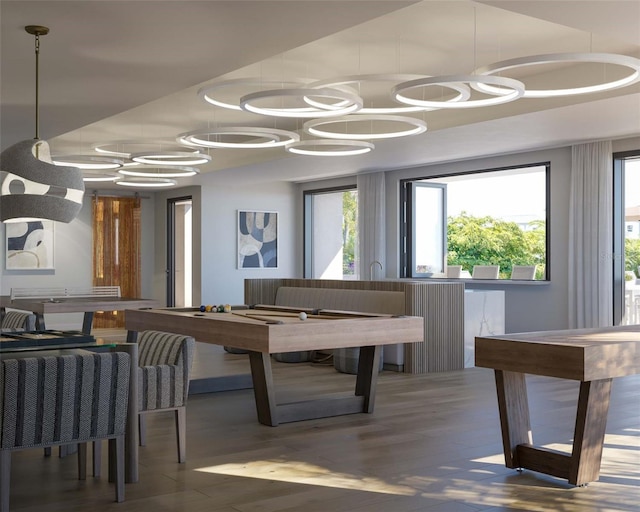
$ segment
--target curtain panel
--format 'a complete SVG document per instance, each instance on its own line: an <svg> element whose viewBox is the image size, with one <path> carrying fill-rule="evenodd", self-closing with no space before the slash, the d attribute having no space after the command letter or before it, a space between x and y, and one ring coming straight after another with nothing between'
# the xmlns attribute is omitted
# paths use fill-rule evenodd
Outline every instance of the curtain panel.
<svg viewBox="0 0 640 512"><path fill-rule="evenodd" d="M385 276L385 190L385 172L357 175L358 207L358 226L359 238L358 249L359 275L362 280L370 280L380 279Z"/></svg>
<svg viewBox="0 0 640 512"><path fill-rule="evenodd" d="M569 272L568 280L569 298L569 328L579 328L604 327L613 325L612 229L613 215L613 162L611 140L572 146L570 211L568 264Z"/></svg>
<svg viewBox="0 0 640 512"><path fill-rule="evenodd" d="M141 265L140 244L141 235L140 230L140 198L101 197L97 196L93 200L93 286L120 286L122 297L141 297L140 266ZM109 328L124 328L124 316L123 312L112 311L95 313L92 327Z"/></svg>

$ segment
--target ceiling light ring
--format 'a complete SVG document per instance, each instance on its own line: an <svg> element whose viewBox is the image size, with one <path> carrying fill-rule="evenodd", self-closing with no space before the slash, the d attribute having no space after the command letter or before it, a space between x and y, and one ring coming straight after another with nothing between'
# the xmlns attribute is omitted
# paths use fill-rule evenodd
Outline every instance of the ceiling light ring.
<svg viewBox="0 0 640 512"><path fill-rule="evenodd" d="M363 114L355 116L345 116L340 118L322 119L315 119L305 122L303 126L304 131L312 135L332 139L351 140L372 140L393 138L420 134L427 131L427 126L426 122L420 119L408 116ZM407 124L413 127L405 131L383 132L365 134L343 133L326 131L318 127L336 123L351 123L366 122L371 123L376 121L388 121Z"/></svg>
<svg viewBox="0 0 640 512"><path fill-rule="evenodd" d="M300 88L275 89L247 94L240 99L240 106L242 110L257 114L276 117L299 118L314 118L337 117L356 112L363 107L363 101L360 96L343 88L332 87L316 88ZM299 97L307 104L310 96L320 96L337 100L335 104L326 104L321 108L311 107L281 108L259 107L252 103L259 100L282 97Z"/></svg>
<svg viewBox="0 0 640 512"><path fill-rule="evenodd" d="M98 170L83 170L83 182L114 182L122 178L117 172L113 172Z"/></svg>
<svg viewBox="0 0 640 512"><path fill-rule="evenodd" d="M601 92L627 86L640 81L640 59L625 55L604 53L558 53L556 54L545 54L509 59L478 68L474 73L479 75L490 76L520 67L559 63L596 63L617 65L629 68L632 72L623 78L595 85L561 89L526 89L523 98L544 98ZM495 94L491 85L481 83L471 84L474 89L484 93Z"/></svg>
<svg viewBox="0 0 640 512"><path fill-rule="evenodd" d="M364 141L340 139L327 139L313 140L312 139L295 142L284 147L286 151L297 155L314 156L354 156L367 153L371 151L375 148L374 144ZM346 149L341 150L319 149L324 146L330 146L335 148L337 146L342 146ZM315 146L318 149L310 149Z"/></svg>
<svg viewBox="0 0 640 512"><path fill-rule="evenodd" d="M305 86L314 80L309 79L291 78L286 80L274 78L251 77L231 79L211 84L200 88L197 93L200 98L213 105L232 110L243 111L239 104L228 103L214 98L209 93L226 87L241 86L242 85L261 88L265 86L271 87L276 86L285 87L292 87Z"/></svg>
<svg viewBox="0 0 640 512"><path fill-rule="evenodd" d="M117 181L115 183L120 186L141 187L153 188L154 187L170 187L178 184L175 179L165 178L147 178L139 177L137 178L124 178Z"/></svg>
<svg viewBox="0 0 640 512"><path fill-rule="evenodd" d="M57 166L67 166L76 167L83 170L114 170L122 167L124 163L122 159L112 157L96 155L85 155L77 154L75 155L62 155L52 156L53 163Z"/></svg>
<svg viewBox="0 0 640 512"><path fill-rule="evenodd" d="M210 155L198 152L178 151L167 151L165 152L140 152L131 154L131 160L139 163L153 166L156 165L199 165L208 163L213 159Z"/></svg>
<svg viewBox="0 0 640 512"><path fill-rule="evenodd" d="M120 175L136 177L148 177L171 178L188 177L196 175L200 172L196 167L188 166L162 166L141 165L128 169L119 169L118 172Z"/></svg>
<svg viewBox="0 0 640 512"><path fill-rule="evenodd" d="M390 74L361 74L341 76L314 82L308 85L313 88L318 87L325 87L350 86L350 84L359 83L368 81L373 82L379 81L392 82L396 84L419 79L430 78L430 75L410 74ZM435 110L435 108L427 108L419 106L406 105L395 107L364 107L355 114L397 114ZM448 100L452 102L465 101L470 97L470 91L469 87L461 83L452 83L447 87L456 91L458 95ZM318 102L308 101L310 105L319 107Z"/></svg>
<svg viewBox="0 0 640 512"><path fill-rule="evenodd" d="M172 141L136 139L130 140L122 140L92 144L91 148L98 153L119 158L130 159L132 153L137 151L125 151L125 146L144 146L150 150L155 150L159 148L161 151L165 149L169 151L174 150L180 150L185 151L184 147L177 145ZM123 151L118 151L120 146ZM197 153L197 149L192 152Z"/></svg>
<svg viewBox="0 0 640 512"><path fill-rule="evenodd" d="M299 134L290 131L271 128L255 127L245 127L234 126L202 131L194 131L181 134L177 137L177 141L188 146L192 146L212 148L225 148L256 149L277 147L281 147L300 140ZM230 142L205 140L205 137L212 136L230 135L241 136L266 139L262 142Z"/></svg>
<svg viewBox="0 0 640 512"><path fill-rule="evenodd" d="M524 84L517 80L500 76L484 75L467 75L461 74L432 77L425 79L414 80L398 84L392 89L392 95L398 102L430 108L449 109L469 108L489 106L493 106L513 101L523 96L525 92ZM456 102L421 100L405 96L403 92L413 89L434 86L448 86L455 83L467 83L472 84L483 83L496 86L496 92L491 93L491 97L480 99Z"/></svg>

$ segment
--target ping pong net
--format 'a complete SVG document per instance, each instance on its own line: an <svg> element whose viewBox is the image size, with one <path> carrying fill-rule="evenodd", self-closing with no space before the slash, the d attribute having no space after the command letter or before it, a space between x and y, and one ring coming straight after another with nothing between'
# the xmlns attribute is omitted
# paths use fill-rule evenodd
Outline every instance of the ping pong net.
<svg viewBox="0 0 640 512"><path fill-rule="evenodd" d="M45 298L49 299L64 298L80 298L113 297L121 297L121 293L120 286L98 286L94 287L59 287L37 288L11 288L11 300L20 299L28 299Z"/></svg>

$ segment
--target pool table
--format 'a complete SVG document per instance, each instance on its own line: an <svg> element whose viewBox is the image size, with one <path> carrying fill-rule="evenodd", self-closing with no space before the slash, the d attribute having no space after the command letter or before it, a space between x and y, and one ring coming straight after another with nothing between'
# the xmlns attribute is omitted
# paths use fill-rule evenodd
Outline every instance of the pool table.
<svg viewBox="0 0 640 512"><path fill-rule="evenodd" d="M300 308L255 305L253 306L235 306L228 312L203 312L194 308L170 308L129 310L125 311L125 326L128 331L128 341L135 341L137 332L147 330L159 330L193 336L199 342L216 344L246 350L249 356L258 419L260 423L271 426L289 422L346 414L373 413L381 347L386 344L423 342L423 318L413 316L398 316ZM325 398L282 404L276 402L270 354L285 352L338 349L347 347L360 347L360 355L354 395L335 398ZM300 320L299 313L305 313L306 319Z"/></svg>

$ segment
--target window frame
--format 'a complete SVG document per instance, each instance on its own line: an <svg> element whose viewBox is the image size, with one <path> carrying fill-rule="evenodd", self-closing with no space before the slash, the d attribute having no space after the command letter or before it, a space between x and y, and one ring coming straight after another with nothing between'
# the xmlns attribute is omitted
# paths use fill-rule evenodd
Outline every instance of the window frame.
<svg viewBox="0 0 640 512"><path fill-rule="evenodd" d="M550 235L551 217L551 161L545 161L536 162L481 169L476 169L449 173L445 172L431 175L401 179L399 183L400 193L400 220L399 263L400 277L414 279L442 279L424 275L413 275L411 268L412 260L411 255L414 251L411 221L412 214L410 192L410 183L436 179L504 171L525 169L532 167L545 167L545 251L546 257L544 278L525 283L546 283L551 281L551 263L550 259L551 249ZM514 281L510 279L498 279L484 282L499 283L509 283L526 284L522 281ZM447 278L445 279L472 281L466 278ZM476 279L473 283L483 282ZM447 248L445 239L445 253Z"/></svg>
<svg viewBox="0 0 640 512"><path fill-rule="evenodd" d="M313 211L312 204L314 195L351 191L357 191L357 184L339 186L304 190L303 194L303 277L307 279L311 278L313 269L313 243L312 239L313 227Z"/></svg>

